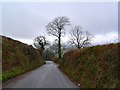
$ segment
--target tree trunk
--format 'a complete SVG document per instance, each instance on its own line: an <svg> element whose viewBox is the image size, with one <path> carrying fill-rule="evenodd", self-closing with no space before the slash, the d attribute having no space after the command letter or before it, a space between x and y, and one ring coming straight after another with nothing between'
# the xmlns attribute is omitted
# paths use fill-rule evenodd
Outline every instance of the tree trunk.
<svg viewBox="0 0 120 90"><path fill-rule="evenodd" d="M59 60L61 57L61 34L59 34L58 41L58 50Z"/></svg>
<svg viewBox="0 0 120 90"><path fill-rule="evenodd" d="M80 47L78 39L77 42L77 47L79 50Z"/></svg>
<svg viewBox="0 0 120 90"><path fill-rule="evenodd" d="M78 44L77 46L78 50L80 48Z"/></svg>

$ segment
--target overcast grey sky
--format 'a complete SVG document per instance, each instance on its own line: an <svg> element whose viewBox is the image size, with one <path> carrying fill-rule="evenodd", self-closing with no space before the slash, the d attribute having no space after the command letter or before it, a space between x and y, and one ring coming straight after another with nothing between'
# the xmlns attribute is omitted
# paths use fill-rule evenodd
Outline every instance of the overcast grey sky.
<svg viewBox="0 0 120 90"><path fill-rule="evenodd" d="M102 43L113 40L114 38L118 36L118 3L116 2L92 2L80 2L70 3L65 2L61 3L49 2L45 3L45 2L21 2L7 2L2 4L2 34L21 41L25 43L32 44L33 39L37 36L39 35L43 35L44 32L46 32L46 30L45 26L56 17L61 16L66 16L70 18L70 21L73 26L76 25L81 25L84 31L85 30L86 30L90 32L94 35L94 38L93 43ZM71 30L67 29L66 31L67 33L65 38L64 41L67 41L68 39L68 32ZM45 35L50 39L48 40L53 41L53 37L52 37Z"/></svg>

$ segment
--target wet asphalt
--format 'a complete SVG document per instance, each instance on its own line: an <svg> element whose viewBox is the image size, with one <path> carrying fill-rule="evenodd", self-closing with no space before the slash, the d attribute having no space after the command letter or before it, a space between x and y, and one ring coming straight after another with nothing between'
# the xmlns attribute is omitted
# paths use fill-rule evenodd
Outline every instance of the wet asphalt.
<svg viewBox="0 0 120 90"><path fill-rule="evenodd" d="M3 88L78 88L67 76L58 69L58 65L51 61L47 61L46 64L34 70L30 71L26 73L11 79L3 83Z"/></svg>

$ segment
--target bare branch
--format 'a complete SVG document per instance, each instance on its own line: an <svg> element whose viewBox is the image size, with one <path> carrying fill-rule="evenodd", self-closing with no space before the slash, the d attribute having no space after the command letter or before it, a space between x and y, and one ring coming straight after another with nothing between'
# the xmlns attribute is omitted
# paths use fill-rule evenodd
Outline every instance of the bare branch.
<svg viewBox="0 0 120 90"><path fill-rule="evenodd" d="M65 26L68 25L69 25L70 21L68 20L70 19L64 16L62 17L58 17L56 18L46 26L47 30L47 31L49 34L54 36L58 38L58 48L59 58L61 58L61 36L64 35L65 31Z"/></svg>
<svg viewBox="0 0 120 90"><path fill-rule="evenodd" d="M76 46L77 48L81 48L89 45L91 42L92 37L90 33L87 31L85 32L81 30L83 29L79 26L75 26L71 31L70 36L70 42L71 44Z"/></svg>
<svg viewBox="0 0 120 90"><path fill-rule="evenodd" d="M48 43L45 38L44 36L39 36L35 38L34 41L34 46L37 48L42 50L42 52L45 48L45 47Z"/></svg>

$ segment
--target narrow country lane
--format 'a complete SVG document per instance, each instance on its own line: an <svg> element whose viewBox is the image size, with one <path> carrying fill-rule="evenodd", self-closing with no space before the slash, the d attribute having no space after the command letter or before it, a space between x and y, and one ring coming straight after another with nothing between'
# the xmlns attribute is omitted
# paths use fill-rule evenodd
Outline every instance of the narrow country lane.
<svg viewBox="0 0 120 90"><path fill-rule="evenodd" d="M11 79L4 83L3 84L3 88L78 88L74 83L70 81L68 77L61 72L58 68L57 64L56 64L51 61L47 61L46 64L39 68L32 71L28 72L24 74Z"/></svg>

